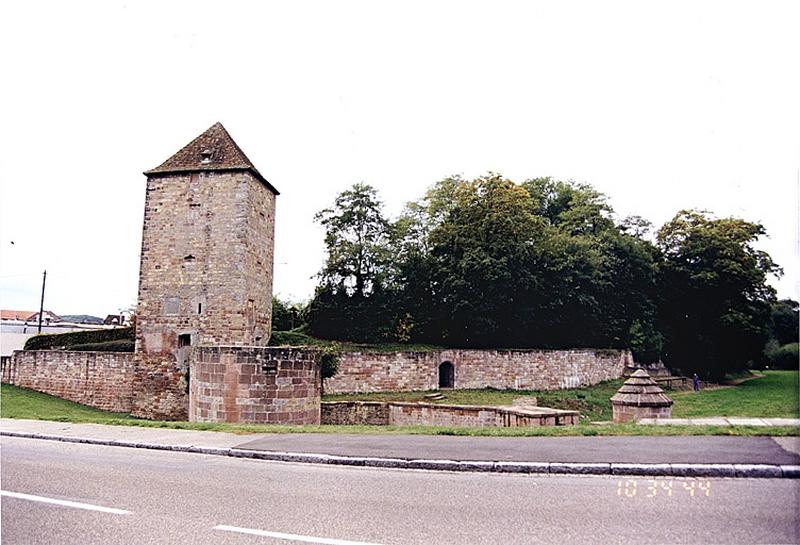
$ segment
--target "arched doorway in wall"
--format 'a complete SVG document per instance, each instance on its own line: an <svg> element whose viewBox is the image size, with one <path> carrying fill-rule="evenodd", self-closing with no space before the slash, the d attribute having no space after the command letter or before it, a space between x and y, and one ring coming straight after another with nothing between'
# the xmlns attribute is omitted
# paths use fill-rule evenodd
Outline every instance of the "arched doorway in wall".
<svg viewBox="0 0 800 545"><path fill-rule="evenodd" d="M439 389L446 388L450 389L454 388L455 376L454 370L454 366L450 361L446 361L441 363L439 367Z"/></svg>

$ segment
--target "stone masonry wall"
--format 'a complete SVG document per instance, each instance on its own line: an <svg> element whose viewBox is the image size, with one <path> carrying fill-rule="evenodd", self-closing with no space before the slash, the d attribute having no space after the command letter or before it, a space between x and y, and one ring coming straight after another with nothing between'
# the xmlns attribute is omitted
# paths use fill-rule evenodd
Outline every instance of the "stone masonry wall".
<svg viewBox="0 0 800 545"><path fill-rule="evenodd" d="M325 394L414 390L431 390L439 388L439 364L451 361L455 370L455 388L486 388L530 390L551 390L586 386L621 377L627 365L634 365L630 351L581 349L571 350L457 350L422 352L372 353L353 352L343 354L339 362L337 376L325 380Z"/></svg>
<svg viewBox="0 0 800 545"><path fill-rule="evenodd" d="M445 406L430 404L390 403L389 425L408 426L419 425L465 427L521 427L538 426L577 425L579 421L579 413L572 411L547 411L536 413L518 409L495 407Z"/></svg>
<svg viewBox="0 0 800 545"><path fill-rule="evenodd" d="M335 401L322 403L322 424L357 425L446 426L461 427L513 427L575 425L579 423L579 413L575 411L561 411L543 408L529 410L510 407L469 406L420 403L386 402Z"/></svg>
<svg viewBox="0 0 800 545"><path fill-rule="evenodd" d="M150 354L136 353L134 357L135 372L133 382L133 397L131 407L131 414L137 417L155 420L171 420L184 421L188 419L188 360L185 365L179 367L171 354ZM191 355L187 351L187 358Z"/></svg>
<svg viewBox="0 0 800 545"><path fill-rule="evenodd" d="M8 362L2 366L2 382L38 391L107 411L126 412L131 410L135 372L134 365L134 354L126 353L75 351L16 351Z"/></svg>
<svg viewBox="0 0 800 545"><path fill-rule="evenodd" d="M616 423L635 422L643 418L649 418L670 419L672 414L672 406L646 406L626 405L614 403L612 405L613 421Z"/></svg>
<svg viewBox="0 0 800 545"><path fill-rule="evenodd" d="M321 424L344 425L389 425L389 403L382 402L336 401L332 402L323 402L321 409Z"/></svg>
<svg viewBox="0 0 800 545"><path fill-rule="evenodd" d="M191 359L189 401L189 420L194 421L299 424L320 424L320 377L319 354L311 350L284 348L246 347L230 347L201 347L196 349Z"/></svg>

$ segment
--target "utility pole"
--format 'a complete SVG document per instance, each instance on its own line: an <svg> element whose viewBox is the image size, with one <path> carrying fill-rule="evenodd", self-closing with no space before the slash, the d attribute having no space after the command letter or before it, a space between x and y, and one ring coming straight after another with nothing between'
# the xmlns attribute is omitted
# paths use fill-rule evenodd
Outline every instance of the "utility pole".
<svg viewBox="0 0 800 545"><path fill-rule="evenodd" d="M45 291L46 275L46 269L43 273L43 277L41 297L40 308L38 323L38 333L41 334L43 314L44 298Z"/></svg>

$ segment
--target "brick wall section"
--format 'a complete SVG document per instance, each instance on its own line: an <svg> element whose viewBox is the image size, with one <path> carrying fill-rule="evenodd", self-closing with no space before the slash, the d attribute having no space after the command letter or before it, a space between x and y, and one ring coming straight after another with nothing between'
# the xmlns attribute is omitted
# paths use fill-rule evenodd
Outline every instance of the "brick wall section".
<svg viewBox="0 0 800 545"><path fill-rule="evenodd" d="M189 420L194 421L297 424L320 424L320 372L318 352L302 349L228 346L224 347L200 347L194 350L191 363L189 402Z"/></svg>
<svg viewBox="0 0 800 545"><path fill-rule="evenodd" d="M543 408L529 410L510 407L466 406L419 403L342 401L322 403L322 424L361 425L365 424L378 425L476 427L514 427L574 425L579 424L579 413L572 411L561 411Z"/></svg>
<svg viewBox="0 0 800 545"><path fill-rule="evenodd" d="M135 371L132 353L57 351L16 351L9 362L4 365L2 371L2 382L42 392L72 401L109 411L130 413L132 400Z"/></svg>
<svg viewBox="0 0 800 545"><path fill-rule="evenodd" d="M578 349L574 350L447 350L424 352L373 353L352 352L343 354L339 362L339 370L336 376L325 381L325 392L331 394L338 393L371 392L437 389L439 364L450 361L455 367L455 388L484 388L538 390L552 390L592 385L603 381L621 377L627 365L634 365L630 351Z"/></svg>

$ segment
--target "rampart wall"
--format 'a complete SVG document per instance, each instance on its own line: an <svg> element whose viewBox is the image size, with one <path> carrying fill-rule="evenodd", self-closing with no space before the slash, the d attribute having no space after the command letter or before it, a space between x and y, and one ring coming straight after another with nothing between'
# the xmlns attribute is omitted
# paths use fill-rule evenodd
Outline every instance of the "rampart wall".
<svg viewBox="0 0 800 545"><path fill-rule="evenodd" d="M449 361L454 367L453 387L461 389L485 388L531 390L552 390L585 386L621 377L627 365L633 365L632 354L626 350L577 349L573 350L465 350L455 349L423 352L372 353L360 352L344 353L340 359L337 376L325 380L324 390L325 394L416 390L420 391L437 389L439 385L439 365Z"/></svg>
<svg viewBox="0 0 800 545"><path fill-rule="evenodd" d="M42 351L16 351L11 359L2 365L2 382L42 392L72 401L109 411L130 413L132 405L134 379L136 374L133 353L41 350Z"/></svg>

